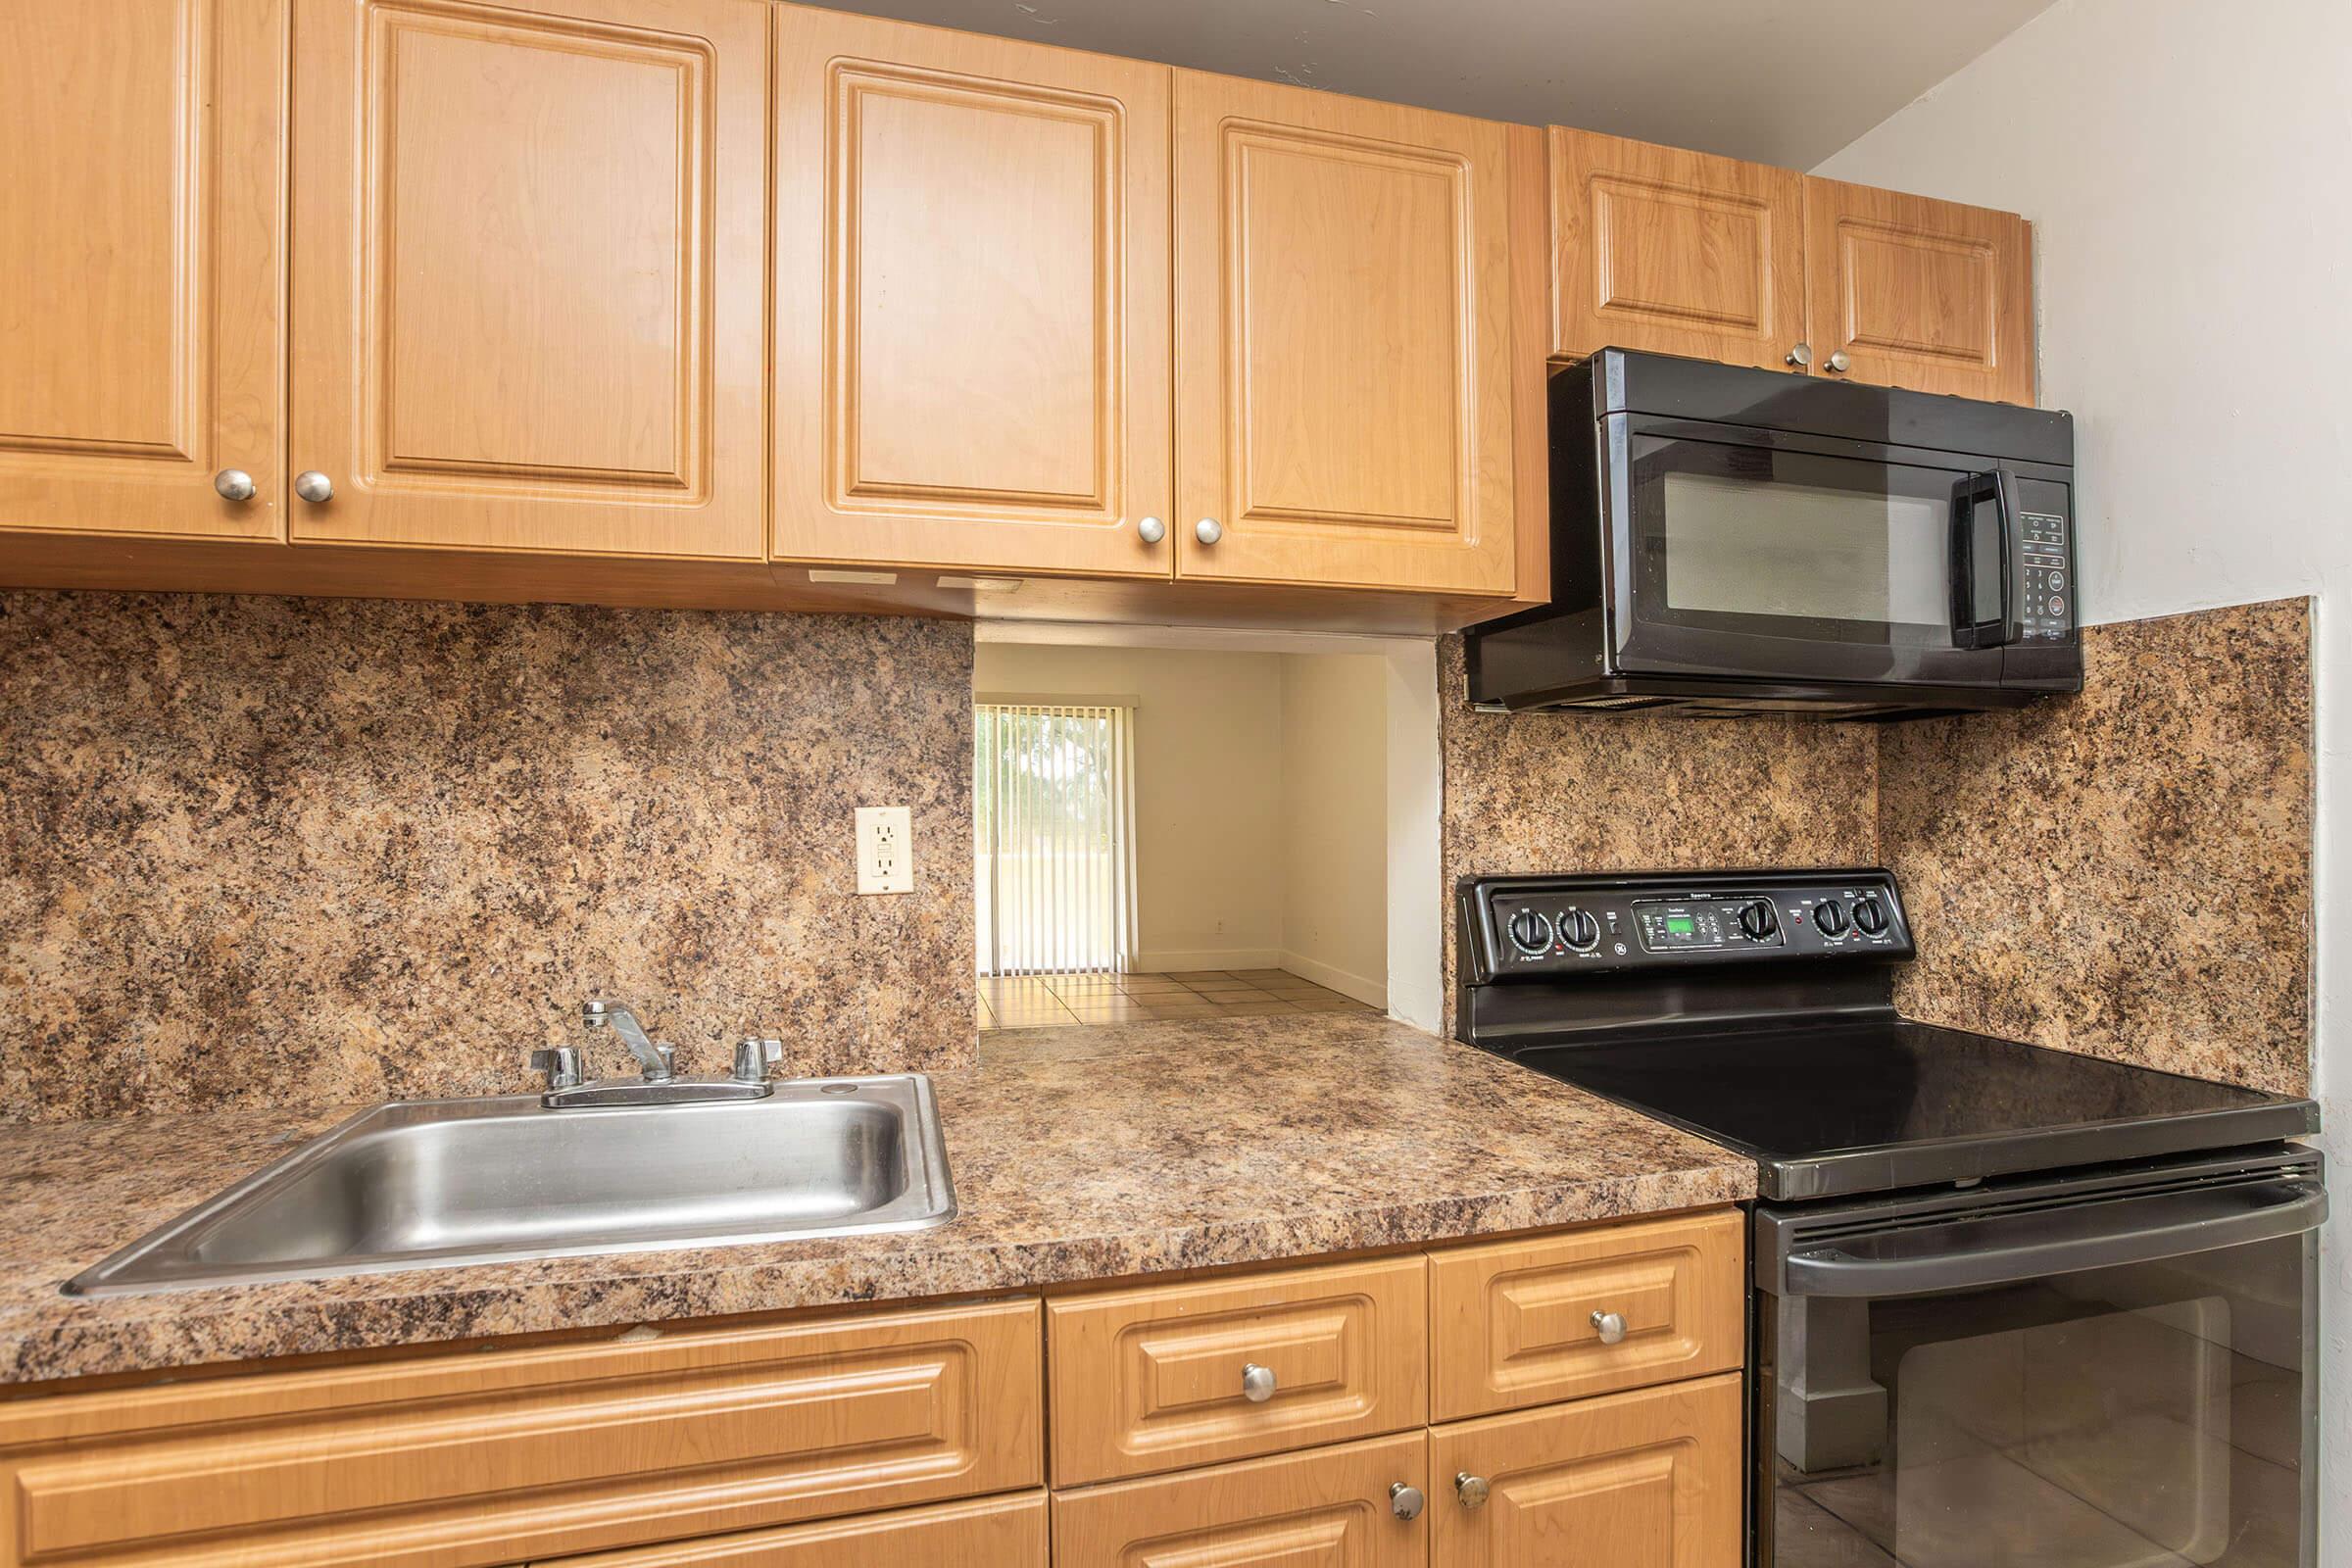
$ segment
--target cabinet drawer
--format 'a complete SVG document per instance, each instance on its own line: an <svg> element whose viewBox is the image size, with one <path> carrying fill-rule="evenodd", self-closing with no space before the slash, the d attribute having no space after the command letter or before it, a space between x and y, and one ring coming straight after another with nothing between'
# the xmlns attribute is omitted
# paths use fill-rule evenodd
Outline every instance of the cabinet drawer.
<svg viewBox="0 0 2352 1568"><path fill-rule="evenodd" d="M630 1545L1038 1485L1042 1479L1038 1303L1024 1300L808 1322L236 1378L184 1386L28 1399L0 1406L0 1566L69 1560L80 1568L172 1563L177 1568L304 1568L324 1564L456 1568Z"/></svg>
<svg viewBox="0 0 2352 1568"><path fill-rule="evenodd" d="M1427 1414L1425 1260L1415 1256L1285 1272L1238 1281L1146 1289L1055 1301L1049 1305L1054 1484L1069 1486L1352 1439L1421 1425ZM1272 1392L1254 1400L1245 1389L1246 1370L1253 1366L1272 1374Z"/></svg>
<svg viewBox="0 0 2352 1568"><path fill-rule="evenodd" d="M1450 1568L1582 1568L1596 1564L1640 1564L1646 1568L1726 1568L1740 1561L1742 1527L1742 1405L1740 1378L1725 1376L1440 1428L1431 1434L1431 1468L1443 1494L1432 1498L1434 1560ZM1484 1503L1465 1507L1457 1477L1476 1477L1488 1485Z"/></svg>
<svg viewBox="0 0 2352 1568"><path fill-rule="evenodd" d="M1289 1456L1245 1462L1183 1474L1055 1494L1053 1503L1054 1568L1154 1568L1213 1564L1217 1568L1303 1568L1309 1564L1344 1564L1350 1568L1419 1568L1427 1562L1427 1512L1408 1522L1396 1516L1390 1489L1402 1485L1429 1492L1428 1436L1417 1432Z"/></svg>
<svg viewBox="0 0 2352 1568"><path fill-rule="evenodd" d="M1023 1494L703 1539L674 1544L544 1561L535 1568L1048 1568L1048 1505L1043 1491Z"/></svg>
<svg viewBox="0 0 2352 1568"><path fill-rule="evenodd" d="M1744 1227L1738 1210L1726 1210L1687 1217L1635 1223L1433 1254L1433 1419L1444 1420L1568 1399L1737 1368L1743 1356ZM1611 1314L1623 1319L1624 1335L1611 1344L1596 1319Z"/></svg>

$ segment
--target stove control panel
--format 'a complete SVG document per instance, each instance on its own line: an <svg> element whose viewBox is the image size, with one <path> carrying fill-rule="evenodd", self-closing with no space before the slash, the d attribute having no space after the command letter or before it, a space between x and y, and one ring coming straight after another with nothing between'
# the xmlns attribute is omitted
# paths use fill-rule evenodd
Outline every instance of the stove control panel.
<svg viewBox="0 0 2352 1568"><path fill-rule="evenodd" d="M1581 972L1841 957L1911 957L1912 938L1892 876L1881 869L1803 872L1662 873L1650 875L1464 878L1457 898L1464 954L1484 979L1546 978Z"/></svg>

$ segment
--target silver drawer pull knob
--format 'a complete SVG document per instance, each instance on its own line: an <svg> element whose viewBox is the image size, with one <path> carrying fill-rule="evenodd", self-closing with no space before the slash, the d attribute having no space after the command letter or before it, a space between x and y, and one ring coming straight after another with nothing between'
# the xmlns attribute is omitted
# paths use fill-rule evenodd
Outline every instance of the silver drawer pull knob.
<svg viewBox="0 0 2352 1568"><path fill-rule="evenodd" d="M1199 542L1204 546L1216 544L1222 537L1223 529L1215 519L1203 517L1197 522L1195 532Z"/></svg>
<svg viewBox="0 0 2352 1568"><path fill-rule="evenodd" d="M1789 365L1800 368L1809 366L1812 360L1812 351L1808 342L1799 341L1790 348L1786 357L1786 362Z"/></svg>
<svg viewBox="0 0 2352 1568"><path fill-rule="evenodd" d="M1619 1312L1596 1310L1591 1314L1590 1320L1603 1345L1614 1345L1624 1341L1627 1331L1626 1321Z"/></svg>
<svg viewBox="0 0 2352 1568"><path fill-rule="evenodd" d="M1252 1362L1246 1364L1243 1370L1242 1386L1244 1397L1250 1402L1264 1402L1271 1398L1277 1388L1277 1376L1272 1369Z"/></svg>
<svg viewBox="0 0 2352 1568"><path fill-rule="evenodd" d="M1850 358L1841 350L1833 352L1825 362L1826 368L1833 372L1843 372L1850 368Z"/></svg>
<svg viewBox="0 0 2352 1568"><path fill-rule="evenodd" d="M233 502L243 502L251 500L257 492L255 482L247 471L233 467L220 469L214 478L214 488L222 499Z"/></svg>
<svg viewBox="0 0 2352 1568"><path fill-rule="evenodd" d="M1486 1478L1466 1472L1456 1474L1454 1485L1461 1506L1474 1509L1484 1504L1488 1499L1490 1493L1490 1485Z"/></svg>
<svg viewBox="0 0 2352 1568"><path fill-rule="evenodd" d="M331 500L334 492L332 483L328 476L318 470L307 470L297 475L294 486L296 492L304 501L316 504L323 504Z"/></svg>
<svg viewBox="0 0 2352 1568"><path fill-rule="evenodd" d="M1146 516L1138 522L1138 532L1142 541L1149 545L1156 545L1166 537L1165 524L1156 516Z"/></svg>
<svg viewBox="0 0 2352 1568"><path fill-rule="evenodd" d="M1392 1485L1390 1492L1393 1512L1400 1520L1410 1521L1418 1517L1424 1508L1425 1496L1419 1489L1408 1484L1399 1482Z"/></svg>

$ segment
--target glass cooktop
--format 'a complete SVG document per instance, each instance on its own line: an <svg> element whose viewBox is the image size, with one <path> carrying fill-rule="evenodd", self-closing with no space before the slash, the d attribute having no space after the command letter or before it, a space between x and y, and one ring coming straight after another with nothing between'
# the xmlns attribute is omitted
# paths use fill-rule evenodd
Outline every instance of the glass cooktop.
<svg viewBox="0 0 2352 1568"><path fill-rule="evenodd" d="M2316 1132L2319 1118L2313 1102L1902 1019L1789 1024L1686 1036L1622 1039L1610 1044L1528 1045L1508 1053L1523 1064L1758 1158L1760 1195L1771 1200L1814 1199L2274 1141Z"/></svg>

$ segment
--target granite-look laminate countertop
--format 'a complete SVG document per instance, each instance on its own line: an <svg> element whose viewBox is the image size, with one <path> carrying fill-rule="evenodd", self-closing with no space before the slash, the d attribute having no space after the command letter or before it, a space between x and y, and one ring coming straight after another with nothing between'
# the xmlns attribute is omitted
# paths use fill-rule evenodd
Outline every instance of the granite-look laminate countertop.
<svg viewBox="0 0 2352 1568"><path fill-rule="evenodd" d="M228 1111L0 1127L0 1383L21 1383L288 1355L912 1298L973 1294L1428 1242L1729 1202L1754 1195L1752 1161L1502 1060L1383 1019L1311 1015L997 1032L983 1037L981 1065L934 1078L960 1213L933 1230L769 1245L563 1258L86 1299L63 1298L57 1287L86 1265L350 1114L352 1107Z"/></svg>

